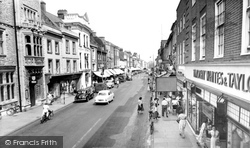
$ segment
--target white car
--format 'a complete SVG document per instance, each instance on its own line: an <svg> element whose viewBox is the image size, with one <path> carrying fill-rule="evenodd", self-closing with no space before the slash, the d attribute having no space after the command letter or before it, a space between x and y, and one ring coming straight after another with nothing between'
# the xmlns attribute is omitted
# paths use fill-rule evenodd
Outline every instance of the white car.
<svg viewBox="0 0 250 148"><path fill-rule="evenodd" d="M101 92L100 90L96 96L95 95L94 102L97 103L107 103L107 104L112 101L114 100L114 93L109 90L101 90Z"/></svg>
<svg viewBox="0 0 250 148"><path fill-rule="evenodd" d="M114 87L114 83L113 80L107 80L106 83L107 87L110 89Z"/></svg>

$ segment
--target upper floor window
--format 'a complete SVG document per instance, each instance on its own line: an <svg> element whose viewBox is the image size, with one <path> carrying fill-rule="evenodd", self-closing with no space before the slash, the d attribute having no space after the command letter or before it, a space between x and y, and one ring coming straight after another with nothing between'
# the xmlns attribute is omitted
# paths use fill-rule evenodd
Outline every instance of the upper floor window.
<svg viewBox="0 0 250 148"><path fill-rule="evenodd" d="M53 71L53 60L52 59L48 59L48 73L51 73L52 75Z"/></svg>
<svg viewBox="0 0 250 148"><path fill-rule="evenodd" d="M214 53L214 57L217 58L223 57L224 53L224 20L225 16L224 18L225 10L224 1L222 0L220 0L215 3L215 13L216 17L214 18L216 18L215 25L215 43L214 41L215 46L214 51L215 49Z"/></svg>
<svg viewBox="0 0 250 148"><path fill-rule="evenodd" d="M79 47L81 47L81 33L79 33Z"/></svg>
<svg viewBox="0 0 250 148"><path fill-rule="evenodd" d="M89 45L88 42L89 44L88 40L88 36L86 36L86 46L88 49Z"/></svg>
<svg viewBox="0 0 250 148"><path fill-rule="evenodd" d="M243 15L242 20L242 42L241 55L250 54L250 0L243 0L243 9L242 13L243 11L242 17Z"/></svg>
<svg viewBox="0 0 250 148"><path fill-rule="evenodd" d="M181 18L180 23L180 33L182 31L183 23Z"/></svg>
<svg viewBox="0 0 250 148"><path fill-rule="evenodd" d="M200 59L204 59L205 57L205 52L206 38L206 14L203 14L201 18L200 19L200 37L201 35L200 42Z"/></svg>
<svg viewBox="0 0 250 148"><path fill-rule="evenodd" d="M0 30L0 55L4 55L4 34L3 30Z"/></svg>
<svg viewBox="0 0 250 148"><path fill-rule="evenodd" d="M71 66L70 65L70 60L67 60L66 63L67 69L67 73L70 73Z"/></svg>
<svg viewBox="0 0 250 148"><path fill-rule="evenodd" d="M83 38L84 40L84 47L86 47L86 38L85 34Z"/></svg>
<svg viewBox="0 0 250 148"><path fill-rule="evenodd" d="M185 27L185 12L183 15L183 30Z"/></svg>
<svg viewBox="0 0 250 148"><path fill-rule="evenodd" d="M191 60L194 61L195 59L195 54L196 50L195 52L196 44L196 23L192 25L192 51Z"/></svg>
<svg viewBox="0 0 250 148"><path fill-rule="evenodd" d="M42 38L39 36L29 35L25 35L25 51L27 56L36 56L41 57L42 55L42 50L43 52L42 45Z"/></svg>
<svg viewBox="0 0 250 148"><path fill-rule="evenodd" d="M47 40L47 53L50 53L51 55L52 51L52 44L51 40Z"/></svg>
<svg viewBox="0 0 250 148"><path fill-rule="evenodd" d="M73 54L76 55L76 44L77 43L73 42L72 43Z"/></svg>
<svg viewBox="0 0 250 148"><path fill-rule="evenodd" d="M26 20L30 23L34 23L36 21L36 17L37 11L27 6L24 6L24 7L23 11L24 9L24 14L25 20Z"/></svg>
<svg viewBox="0 0 250 148"><path fill-rule="evenodd" d="M82 55L83 54L79 53L80 60L78 61L80 61L79 66L80 64L80 68L82 71Z"/></svg>
<svg viewBox="0 0 250 148"><path fill-rule="evenodd" d="M58 58L56 61L56 73L59 74L60 72L60 60Z"/></svg>
<svg viewBox="0 0 250 148"><path fill-rule="evenodd" d="M69 40L66 40L66 44L65 42L66 46L66 54L70 54L70 50L69 47L70 49L69 44Z"/></svg>
<svg viewBox="0 0 250 148"><path fill-rule="evenodd" d="M59 42L56 41L55 44L55 54L60 54L59 49Z"/></svg>
<svg viewBox="0 0 250 148"><path fill-rule="evenodd" d="M77 63L75 59L73 62L73 72L77 72Z"/></svg>

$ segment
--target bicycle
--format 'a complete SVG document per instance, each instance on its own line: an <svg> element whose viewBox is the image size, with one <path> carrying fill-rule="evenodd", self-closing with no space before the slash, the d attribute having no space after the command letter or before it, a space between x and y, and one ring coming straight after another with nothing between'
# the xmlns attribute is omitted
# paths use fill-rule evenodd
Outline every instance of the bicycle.
<svg viewBox="0 0 250 148"><path fill-rule="evenodd" d="M19 112L20 106L16 104L13 105L15 106L12 106L6 110L6 112L8 116L12 116L14 114Z"/></svg>

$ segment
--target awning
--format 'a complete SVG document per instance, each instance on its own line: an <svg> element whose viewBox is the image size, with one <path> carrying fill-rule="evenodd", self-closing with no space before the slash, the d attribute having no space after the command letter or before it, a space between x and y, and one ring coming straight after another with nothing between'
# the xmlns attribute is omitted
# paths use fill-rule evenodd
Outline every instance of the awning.
<svg viewBox="0 0 250 148"><path fill-rule="evenodd" d="M115 75L117 75L116 71L112 70L113 69L108 69L109 71Z"/></svg>
<svg viewBox="0 0 250 148"><path fill-rule="evenodd" d="M117 74L121 74L124 73L121 69L114 69Z"/></svg>
<svg viewBox="0 0 250 148"><path fill-rule="evenodd" d="M107 69L105 69L104 72L111 76L111 75L115 75Z"/></svg>
<svg viewBox="0 0 250 148"><path fill-rule="evenodd" d="M105 70L103 75L101 75L101 71L96 71L94 72L93 72L96 76L101 77L109 77L110 75L106 73L105 72Z"/></svg>

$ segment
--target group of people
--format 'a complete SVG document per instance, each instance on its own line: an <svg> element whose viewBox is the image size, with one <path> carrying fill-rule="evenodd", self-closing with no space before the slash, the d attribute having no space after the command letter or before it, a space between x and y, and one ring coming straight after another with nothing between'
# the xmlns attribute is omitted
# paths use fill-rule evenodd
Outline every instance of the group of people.
<svg viewBox="0 0 250 148"><path fill-rule="evenodd" d="M209 119L208 120L204 120L200 128L199 134L196 139L197 139L197 143L201 148L205 148L206 146L206 140L209 133L211 135L210 144L210 148L219 148L219 132L214 125L211 125L211 123Z"/></svg>

